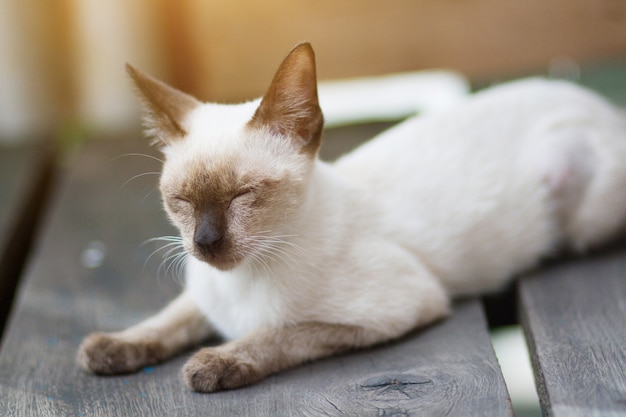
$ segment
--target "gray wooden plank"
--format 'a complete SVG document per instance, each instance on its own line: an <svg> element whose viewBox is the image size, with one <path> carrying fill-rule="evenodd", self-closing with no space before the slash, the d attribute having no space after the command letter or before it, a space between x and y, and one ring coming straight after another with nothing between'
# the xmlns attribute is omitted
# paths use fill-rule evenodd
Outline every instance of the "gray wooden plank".
<svg viewBox="0 0 626 417"><path fill-rule="evenodd" d="M28 249L41 207L43 205L46 189L50 182L52 157L49 146L45 143L39 142L24 145L0 146L0 336L3 332L5 320L10 308L14 292Z"/></svg>
<svg viewBox="0 0 626 417"><path fill-rule="evenodd" d="M22 197L22 190L28 177L30 165L29 163L32 153L32 149L22 148L2 147L0 150L0 237L1 241L5 240L9 228L13 223L13 218Z"/></svg>
<svg viewBox="0 0 626 417"><path fill-rule="evenodd" d="M522 279L519 286L520 300L520 315L531 353L540 400L544 414L551 416L626 416L626 248L622 245L591 256L556 264Z"/></svg>
<svg viewBox="0 0 626 417"><path fill-rule="evenodd" d="M113 158L126 153L147 152L142 145L132 142L91 143L74 157L45 224L45 231L20 289L18 303L0 354L0 401L11 416L138 416L153 415L182 416L254 416L342 415L365 416L394 415L429 416L510 416L512 412L506 388L491 346L480 302L470 300L459 304L456 313L450 319L391 343L371 349L315 362L272 376L258 384L238 390L207 395L188 392L181 381L180 369L189 354L135 374L115 377L97 377L81 371L75 363L75 354L82 337L93 330L117 330L152 314L177 293L180 284L168 274L158 272L159 259L146 260L155 247L141 244L145 239L174 232L165 220L155 188L157 175L145 175L126 183L128 179L145 172L157 172L160 164L149 158L134 156Z"/></svg>

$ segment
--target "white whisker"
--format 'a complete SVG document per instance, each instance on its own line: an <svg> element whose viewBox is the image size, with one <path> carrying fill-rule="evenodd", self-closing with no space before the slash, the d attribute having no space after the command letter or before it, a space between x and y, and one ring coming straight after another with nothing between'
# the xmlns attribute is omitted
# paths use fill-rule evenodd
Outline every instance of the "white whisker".
<svg viewBox="0 0 626 417"><path fill-rule="evenodd" d="M161 163L164 163L165 161L161 159L151 155L139 153L127 153L125 154L119 155L111 159L114 160L124 157L132 156L136 156L143 157L155 160Z"/></svg>
<svg viewBox="0 0 626 417"><path fill-rule="evenodd" d="M144 263L144 268L151 258L157 253L171 246L177 245L182 248L182 238L175 236L161 236L163 237L158 237L145 240L140 246L144 246L149 243L156 242L171 242L167 244L157 248L153 251L149 255Z"/></svg>
<svg viewBox="0 0 626 417"><path fill-rule="evenodd" d="M143 203L147 200L150 195L156 191L156 189L154 189L149 192L143 197L142 202Z"/></svg>
<svg viewBox="0 0 626 417"><path fill-rule="evenodd" d="M164 242L166 243L156 249L149 255L144 264L144 268L148 261L157 253L162 252L162 259L157 269L157 276L168 275L171 271L173 274L176 282L181 283L182 281L184 268L189 256L184 247L182 238L178 236L162 236L160 237L152 238L145 241L143 245L152 242Z"/></svg>
<svg viewBox="0 0 626 417"><path fill-rule="evenodd" d="M160 175L161 173L162 172L158 172L152 171L154 172L146 172L139 174L136 175L132 177L122 184L118 190L119 191L121 191L127 184L136 179L144 176L151 175Z"/></svg>
<svg viewBox="0 0 626 417"><path fill-rule="evenodd" d="M259 266L260 266L265 273L267 275L273 278L274 277L274 273L272 269L264 257L257 253L251 252L247 254L251 259L252 261L252 265L254 265L256 270Z"/></svg>
<svg viewBox="0 0 626 417"><path fill-rule="evenodd" d="M186 252L180 252L173 254L166 258L166 260L169 264L166 269L165 272L166 275L169 275L171 270L172 275L173 275L176 282L181 282L182 276L182 271L181 266L186 262L188 255Z"/></svg>
<svg viewBox="0 0 626 417"><path fill-rule="evenodd" d="M161 236L159 237L151 238L144 241L143 244L144 244L157 241L178 242L182 242L182 237L178 236Z"/></svg>
<svg viewBox="0 0 626 417"><path fill-rule="evenodd" d="M300 263L308 258L307 253L301 246L287 239L298 237L295 235L272 235L270 231L261 231L249 238L248 243L251 250L247 251L246 255L250 260L252 265L256 268L260 267L272 276L272 266Z"/></svg>

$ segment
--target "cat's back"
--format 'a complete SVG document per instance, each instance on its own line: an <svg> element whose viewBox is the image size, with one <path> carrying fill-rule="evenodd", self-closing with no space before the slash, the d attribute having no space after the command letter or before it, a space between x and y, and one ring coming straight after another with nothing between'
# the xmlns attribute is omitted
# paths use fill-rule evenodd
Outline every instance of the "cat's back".
<svg viewBox="0 0 626 417"><path fill-rule="evenodd" d="M336 166L343 174L358 181L379 177L378 172L390 172L383 177L391 178L394 168L401 170L411 167L413 172L423 172L432 160L436 172L442 173L452 167L441 163L454 162L455 166L474 165L482 158L493 161L507 157L509 153L517 151L519 146L523 146L523 139L535 130L549 125L577 119L580 124L614 117L616 112L605 100L593 93L569 82L547 80L540 78L531 78L490 88L478 93L451 109L439 113L413 117L384 132L337 161Z"/></svg>

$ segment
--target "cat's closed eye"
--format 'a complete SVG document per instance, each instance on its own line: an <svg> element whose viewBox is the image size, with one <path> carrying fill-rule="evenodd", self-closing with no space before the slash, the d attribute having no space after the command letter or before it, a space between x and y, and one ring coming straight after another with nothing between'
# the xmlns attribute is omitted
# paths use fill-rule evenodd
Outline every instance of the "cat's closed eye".
<svg viewBox="0 0 626 417"><path fill-rule="evenodd" d="M231 198L229 205L229 208L231 204L232 206L233 201L235 201L243 198L248 197L252 194L253 190L254 190L253 187L245 187L241 189Z"/></svg>
<svg viewBox="0 0 626 417"><path fill-rule="evenodd" d="M174 196L173 199L177 201L177 202L191 204L191 202L187 199L183 197L179 196Z"/></svg>
<svg viewBox="0 0 626 417"><path fill-rule="evenodd" d="M191 209L192 205L191 201L181 196L173 196L172 198L168 199L167 203L173 212L182 212Z"/></svg>
<svg viewBox="0 0 626 417"><path fill-rule="evenodd" d="M233 199L241 197L253 192L254 188L252 187L246 187L241 189L237 192L237 193L233 198Z"/></svg>

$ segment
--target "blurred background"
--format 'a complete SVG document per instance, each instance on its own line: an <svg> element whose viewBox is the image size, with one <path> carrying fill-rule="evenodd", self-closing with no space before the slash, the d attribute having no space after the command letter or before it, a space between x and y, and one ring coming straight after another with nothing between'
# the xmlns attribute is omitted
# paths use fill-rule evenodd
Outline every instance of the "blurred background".
<svg viewBox="0 0 626 417"><path fill-rule="evenodd" d="M433 68L447 68L460 71L477 84L543 70L555 62L593 63L626 57L626 0L392 0L388 2L369 0L265 0L58 0L51 2L31 0L0 0L0 141L15 142L78 127L87 127L93 131L120 131L137 124L137 105L124 70L124 62L130 62L181 89L192 93L202 100L233 101L247 99L262 94L279 62L296 42L310 40L317 52L320 79L329 79Z"/></svg>

